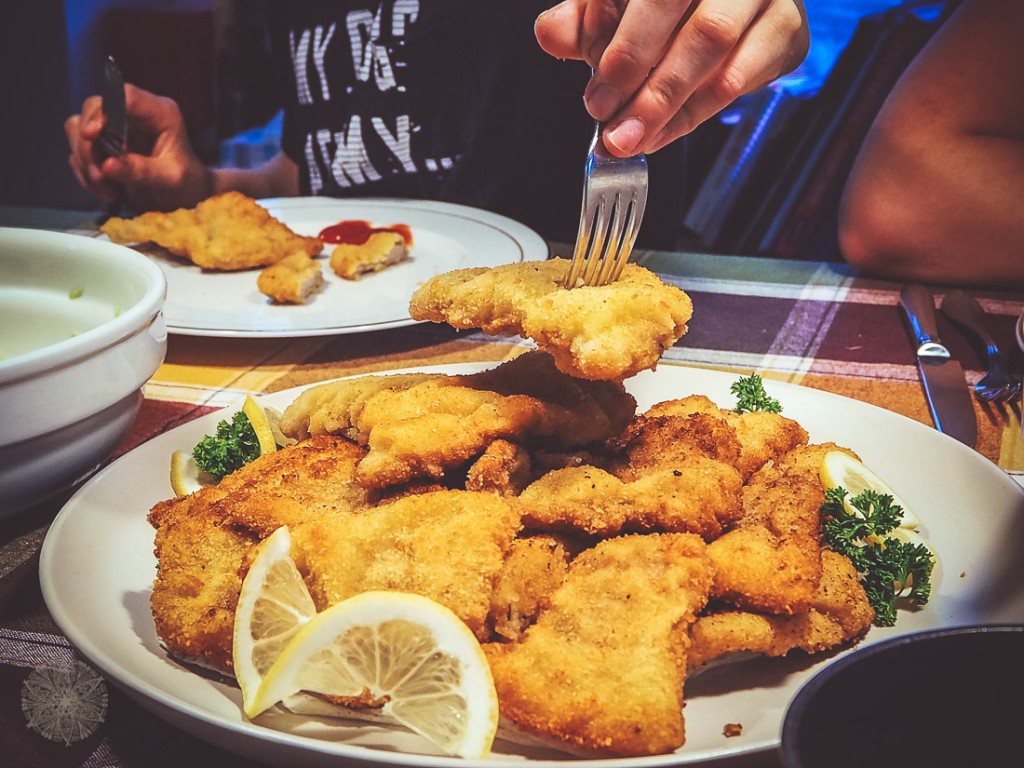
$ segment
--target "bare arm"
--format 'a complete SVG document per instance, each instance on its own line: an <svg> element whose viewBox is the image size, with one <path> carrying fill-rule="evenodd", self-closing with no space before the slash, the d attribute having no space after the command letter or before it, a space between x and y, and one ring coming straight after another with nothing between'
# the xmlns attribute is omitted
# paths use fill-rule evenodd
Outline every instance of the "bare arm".
<svg viewBox="0 0 1024 768"><path fill-rule="evenodd" d="M847 260L861 269L893 279L1009 288L1024 286L1024 92L1021 84L1024 72L1024 4L1016 0L965 0L903 75L884 106L862 148L845 190L840 213L840 245Z"/></svg>
<svg viewBox="0 0 1024 768"><path fill-rule="evenodd" d="M294 196L298 194L298 169L295 163L282 152L279 153L262 165L249 169L243 169L227 167L213 169L213 193L219 193L231 190L238 191L255 198Z"/></svg>

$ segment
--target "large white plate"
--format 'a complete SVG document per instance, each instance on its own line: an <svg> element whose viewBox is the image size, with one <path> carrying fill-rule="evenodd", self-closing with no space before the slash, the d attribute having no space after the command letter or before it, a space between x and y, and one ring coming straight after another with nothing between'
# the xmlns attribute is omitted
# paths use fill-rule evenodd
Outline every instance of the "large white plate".
<svg viewBox="0 0 1024 768"><path fill-rule="evenodd" d="M322 257L325 287L305 305L276 305L257 290L257 270L234 272L204 272L194 265L154 249L149 251L165 274L168 286L164 315L170 332L186 335L249 338L316 336L358 332L403 326L415 322L407 315L410 296L423 281L437 274L466 267L484 267L547 258L548 246L537 233L514 220L476 208L431 201L391 199L338 199L314 197L268 199L257 201L299 235L316 236L326 227L344 220L366 220L377 226L406 223L412 231L413 244L408 261L353 282L337 277L326 262L332 246L326 246Z"/></svg>
<svg viewBox="0 0 1024 768"><path fill-rule="evenodd" d="M281 714L273 727L247 722L241 714L239 692L234 686L197 673L168 659L155 634L148 603L154 572L153 533L145 518L151 505L171 495L167 471L172 450L189 447L215 427L215 412L161 435L114 462L82 488L59 513L43 545L40 572L44 598L56 622L85 656L138 701L187 731L254 759L294 766L322 766L342 758L351 763L450 767L452 760L430 755L429 746L416 738L372 727L317 723ZM834 441L852 448L887 479L917 514L940 559L931 602L918 612L901 611L895 629L872 628L864 642L934 627L1024 620L1024 491L998 467L960 443L921 424L876 407L815 390L768 381L767 389L782 402L786 413L806 426L813 442ZM649 767L738 758L742 763L763 758L778 745L785 709L802 682L841 653L809 658L798 653L783 659L753 659L712 669L686 683L686 744L675 754L628 760L576 760L551 753L532 752L499 741L485 766L560 765ZM720 372L663 365L628 382L642 409L661 400L702 392L727 408L736 403L728 387L738 377ZM266 397L267 403L282 409L295 397L295 389ZM446 366L429 369L455 373L479 370L481 366ZM742 736L724 738L723 725L741 723Z"/></svg>

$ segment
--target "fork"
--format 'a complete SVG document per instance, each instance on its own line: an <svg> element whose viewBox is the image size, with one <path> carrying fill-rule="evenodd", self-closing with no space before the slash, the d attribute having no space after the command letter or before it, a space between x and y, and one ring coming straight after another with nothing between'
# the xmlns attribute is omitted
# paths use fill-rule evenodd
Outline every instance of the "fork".
<svg viewBox="0 0 1024 768"><path fill-rule="evenodd" d="M961 291L955 289L948 292L942 301L941 310L950 318L973 333L984 344L987 361L987 371L974 387L975 396L980 400L988 402L1004 402L1014 399L1021 391L1021 381L1008 372L1003 354L989 333L984 311L976 299Z"/></svg>
<svg viewBox="0 0 1024 768"><path fill-rule="evenodd" d="M648 170L646 156L642 154L621 158L609 155L601 138L602 123L597 123L586 161L582 209L574 255L563 287L572 288L578 285L596 286L605 285L618 279L630 256L643 216L648 190Z"/></svg>

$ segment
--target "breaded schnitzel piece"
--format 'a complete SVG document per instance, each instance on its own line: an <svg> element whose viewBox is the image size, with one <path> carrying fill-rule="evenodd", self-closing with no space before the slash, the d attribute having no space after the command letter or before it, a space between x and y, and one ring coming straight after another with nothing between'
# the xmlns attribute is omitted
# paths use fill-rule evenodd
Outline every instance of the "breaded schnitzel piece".
<svg viewBox="0 0 1024 768"><path fill-rule="evenodd" d="M313 257L321 252L323 245L319 238L298 235L252 199L241 193L232 191L210 197L191 209L184 208L168 212L149 211L130 219L111 217L100 228L113 242L124 244L152 242L206 270L233 271L269 265L299 251Z"/></svg>
<svg viewBox="0 0 1024 768"><path fill-rule="evenodd" d="M686 333L693 303L684 291L662 282L653 272L634 264L627 264L619 280L602 287L562 288L570 261L556 258L541 262L524 262L489 268L467 268L435 276L423 284L413 295L409 307L412 319L447 323L458 329L480 328L487 334L514 334L532 338L540 348L552 353L560 371L581 379L620 381L657 364L664 351Z"/></svg>
<svg viewBox="0 0 1024 768"><path fill-rule="evenodd" d="M770 461L774 461L797 446L806 444L808 439L806 431L795 421L779 414L762 411L738 413L733 410L719 408L712 400L702 395L693 395L688 397L662 402L652 406L644 416L653 417L673 415L685 416L695 414L706 414L726 421L734 430L740 446L740 454L735 465L745 479Z"/></svg>
<svg viewBox="0 0 1024 768"><path fill-rule="evenodd" d="M409 495L345 517L344 524L326 526L315 520L291 526L292 554L319 611L363 591L384 590L413 592L430 598L452 609L482 640L489 636L487 623L493 587L520 526L519 517L505 500L493 494L452 490Z"/></svg>
<svg viewBox="0 0 1024 768"><path fill-rule="evenodd" d="M525 446L538 442L559 448L572 448L602 441L622 430L635 411L635 401L620 383L579 381L556 370L549 354L534 350L489 370L462 376L435 375L398 381L396 386L388 386L387 377L375 377L363 386L346 381L324 384L305 393L286 410L280 427L292 438L330 426L331 431L345 434L370 449L358 468L359 482L370 488L382 488L420 477L439 478L481 454L496 439L513 440Z"/></svg>
<svg viewBox="0 0 1024 768"><path fill-rule="evenodd" d="M739 459L741 448L734 429L722 419L703 413L684 416L671 415L659 416L640 415L636 417L621 435L610 442L612 447L623 454L623 458L613 464L613 473L625 479L638 478L653 469L669 469L694 456L701 456L734 467Z"/></svg>
<svg viewBox="0 0 1024 768"><path fill-rule="evenodd" d="M304 252L295 252L264 268L257 278L257 289L278 304L304 304L312 294L323 288L324 280L320 263Z"/></svg>
<svg viewBox="0 0 1024 768"><path fill-rule="evenodd" d="M816 543L820 537L820 507L824 500L824 491L819 474L821 464L826 453L835 450L843 451L856 458L856 453L833 443L821 443L797 447L781 456L778 460L766 465L748 480L743 491L744 524L761 524L777 536L801 535L813 538ZM799 503L782 503L790 487L799 488L807 498Z"/></svg>
<svg viewBox="0 0 1024 768"><path fill-rule="evenodd" d="M368 274L378 272L408 259L408 251L405 239L400 233L389 231L382 231L371 234L365 243L357 244L340 243L332 250L329 260L332 270L340 277L347 280L357 280Z"/></svg>
<svg viewBox="0 0 1024 768"><path fill-rule="evenodd" d="M317 385L303 391L283 412L279 425L282 432L293 439L303 440L315 435L333 434L343 435L352 440L356 439L358 432L353 426L356 418L369 398L383 390L405 390L416 384L437 378L440 374L416 373L402 374L383 374L354 377Z"/></svg>
<svg viewBox="0 0 1024 768"><path fill-rule="evenodd" d="M671 467L652 469L633 479L623 480L604 470L590 466L572 467L549 472L528 486L517 500L527 526L548 530L575 530L605 536L624 532L692 532L707 540L718 537L726 525L739 516L741 484L738 473L730 465L696 454L675 460Z"/></svg>
<svg viewBox="0 0 1024 768"><path fill-rule="evenodd" d="M518 496L530 482L532 461L529 454L522 446L510 441L500 439L492 442L467 470L465 484L465 490L486 491L508 496Z"/></svg>
<svg viewBox="0 0 1024 768"><path fill-rule="evenodd" d="M770 613L785 614L803 613L810 607L821 576L820 509L825 494L817 471L824 453L838 447L832 444L796 447L777 461L767 464L750 478L743 490L743 516L734 528L710 544L709 553L716 566L715 583L712 592L713 597L724 599L737 607Z"/></svg>
<svg viewBox="0 0 1024 768"><path fill-rule="evenodd" d="M564 581L570 559L577 550L561 537L549 534L528 534L515 539L495 584L491 597L489 624L495 634L506 640L516 640L535 619L552 594Z"/></svg>
<svg viewBox="0 0 1024 768"><path fill-rule="evenodd" d="M604 536L625 532L692 532L707 540L716 538L740 516L741 477L732 465L739 456L739 446L732 428L721 419L699 414L692 416L636 417L621 434L606 442L608 448L621 454L605 461L607 468L583 465L547 471L523 491L518 500L526 523L542 529L573 530Z"/></svg>
<svg viewBox="0 0 1024 768"><path fill-rule="evenodd" d="M243 565L251 548L280 525L334 516L367 504L365 492L350 481L363 450L340 438L324 436L267 454L225 477L218 485L205 487L191 495L162 502L151 509L148 520L156 528L155 547L158 567L150 603L158 635L173 656L230 673L234 611L241 586Z"/></svg>
<svg viewBox="0 0 1024 768"><path fill-rule="evenodd" d="M806 612L788 616L770 615L746 611L732 610L717 611L700 616L690 629L691 644L688 659L689 668L692 674L702 665L736 653L751 652L768 656L781 656L796 648L811 654L861 639L871 626L874 614L854 567L848 558L825 549L822 553L822 575L811 605Z"/></svg>
<svg viewBox="0 0 1024 768"><path fill-rule="evenodd" d="M686 739L682 712L689 625L705 604L712 575L704 541L692 534L630 535L603 541L574 558L564 581L520 642L484 644L495 682L502 716L526 733L573 752L597 756L632 756L668 753L681 745Z"/></svg>

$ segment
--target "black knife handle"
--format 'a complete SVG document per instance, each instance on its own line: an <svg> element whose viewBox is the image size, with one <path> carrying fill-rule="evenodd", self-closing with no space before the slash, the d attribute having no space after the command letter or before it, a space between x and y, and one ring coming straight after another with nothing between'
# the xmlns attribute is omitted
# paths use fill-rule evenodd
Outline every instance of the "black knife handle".
<svg viewBox="0 0 1024 768"><path fill-rule="evenodd" d="M901 291L900 304L908 319L913 333L918 345L917 354L921 356L940 357L949 358L949 351L942 345L938 332L934 298L930 290L921 284L912 283L905 286Z"/></svg>

